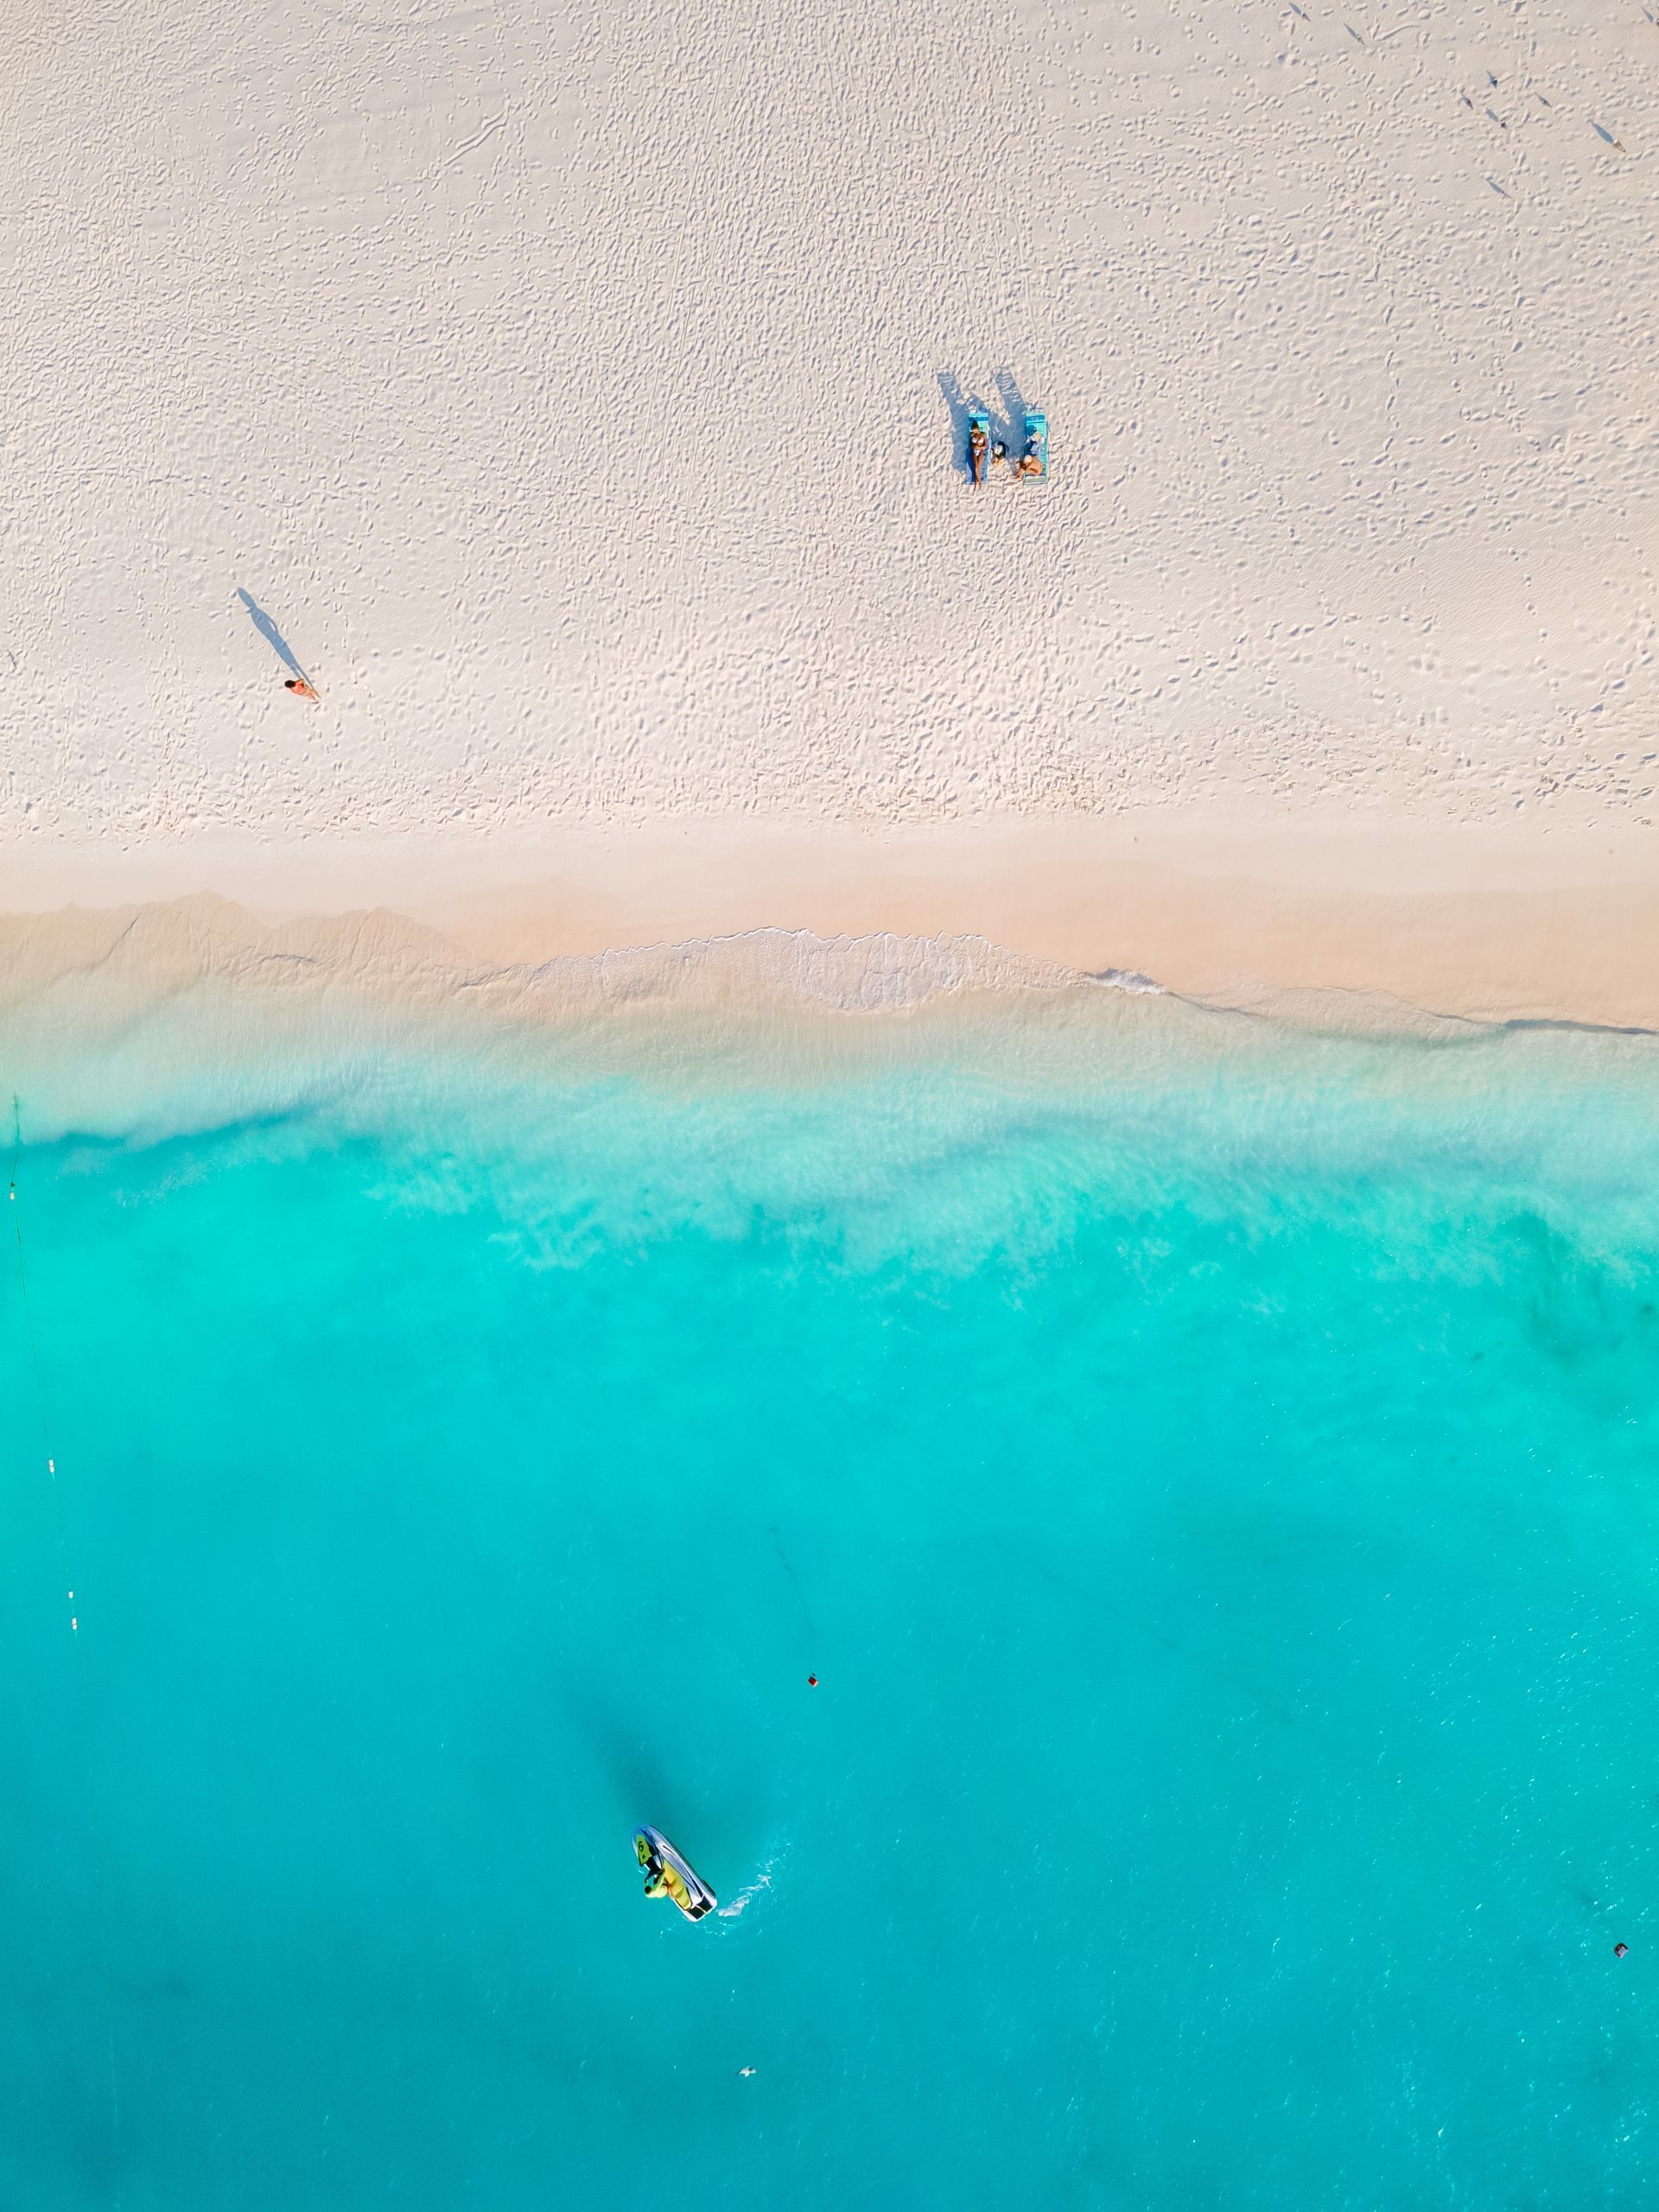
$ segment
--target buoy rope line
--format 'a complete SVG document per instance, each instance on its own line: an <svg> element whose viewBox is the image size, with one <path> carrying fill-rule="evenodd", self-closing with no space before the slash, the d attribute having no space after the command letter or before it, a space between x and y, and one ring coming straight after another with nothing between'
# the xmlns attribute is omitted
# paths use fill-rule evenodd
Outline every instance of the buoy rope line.
<svg viewBox="0 0 1659 2212"><path fill-rule="evenodd" d="M22 1149L20 1100L13 1095L14 1145L7 1197L12 1217L20 1303L34 1376L46 1470L52 1497L62 1580L69 1609L69 1627L75 1650L75 1677L82 1720L83 1767L98 1929L100 1976L104 1996L112 2125L118 2138L120 2126L109 1948L108 1912L102 1865L96 1788L91 1753L92 1711L79 1635L79 1624L62 1494L58 1483L52 1424L29 1289L28 1272L17 1181Z"/></svg>

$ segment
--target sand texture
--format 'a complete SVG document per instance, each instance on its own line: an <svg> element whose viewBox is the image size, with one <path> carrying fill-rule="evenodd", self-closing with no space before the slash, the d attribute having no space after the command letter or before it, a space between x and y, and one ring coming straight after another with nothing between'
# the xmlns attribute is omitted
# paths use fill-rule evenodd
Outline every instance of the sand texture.
<svg viewBox="0 0 1659 2212"><path fill-rule="evenodd" d="M6 207L5 598L0 607L0 865L44 836L93 854L198 835L533 833L549 823L743 814L884 823L1224 801L1238 791L1448 819L1553 810L1643 822L1655 785L1654 192L1659 25L1637 5L1198 6L785 9L724 0L595 10L527 0L266 0L187 11L141 3L60 15L18 45L0 163ZM1052 483L969 489L957 465L964 406L976 398L1003 428L1038 404L1052 423ZM284 652L322 689L320 712L283 694Z"/></svg>

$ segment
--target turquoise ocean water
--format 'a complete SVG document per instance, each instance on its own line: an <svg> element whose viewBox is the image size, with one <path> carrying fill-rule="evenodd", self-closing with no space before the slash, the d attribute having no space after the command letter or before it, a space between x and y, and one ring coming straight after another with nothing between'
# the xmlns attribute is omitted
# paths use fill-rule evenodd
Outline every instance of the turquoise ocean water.
<svg viewBox="0 0 1659 2212"><path fill-rule="evenodd" d="M3 1281L0 2063L0 2201L16 2212L301 2212L301 2208L1633 2208L1654 2202L1659 1963L1659 1073L1646 1042L1519 1034L1448 1046L1277 1038L1146 1006L1055 1058L938 1023L803 1075L723 1065L632 1073L543 1042L514 1058L439 1041L192 1121L188 1065L164 1115L122 1116L85 1070L23 1109L18 1180L46 1430L14 1270ZM641 1896L630 1829L660 1823L715 1885L728 1912L693 1928Z"/></svg>

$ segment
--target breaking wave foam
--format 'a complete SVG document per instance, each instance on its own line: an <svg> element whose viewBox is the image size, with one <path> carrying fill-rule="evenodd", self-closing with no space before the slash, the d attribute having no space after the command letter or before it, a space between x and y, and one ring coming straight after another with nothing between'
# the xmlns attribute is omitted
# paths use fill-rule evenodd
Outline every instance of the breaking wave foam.
<svg viewBox="0 0 1659 2212"><path fill-rule="evenodd" d="M1031 991L1071 988L1080 980L1075 969L1014 954L975 935L935 938L886 933L825 938L810 931L760 929L736 935L557 959L530 972L532 982L565 999L582 999L595 992L610 1001L639 997L726 998L734 994L793 999L825 1008L861 1013L906 1011L938 997L969 991Z"/></svg>
<svg viewBox="0 0 1659 2212"><path fill-rule="evenodd" d="M1027 992L1074 988L1083 979L1074 969L1018 955L976 936L818 936L810 931L760 928L742 934L556 957L537 966L484 965L440 934L387 910L266 924L230 902L207 896L122 910L69 909L58 915L0 919L9 1001L48 990L144 988L170 995L218 981L286 992L341 984L426 1001L454 995L559 1015L650 1001L695 1005L781 999L855 1013L901 1012L962 992ZM1127 988L1152 988L1146 979L1112 970Z"/></svg>
<svg viewBox="0 0 1659 2212"><path fill-rule="evenodd" d="M70 909L52 916L0 918L0 1054L7 1088L21 1094L30 1135L64 1130L144 1139L232 1119L282 1116L366 1097L389 1083L413 1084L431 1051L538 1055L547 1039L563 1063L582 1055L681 1077L707 1060L743 1053L811 1071L823 1052L901 1045L908 1016L939 1004L1053 1006L1089 995L1077 970L1017 955L977 937L823 936L779 929L552 959L536 967L486 963L438 933L387 910L268 923L215 896L118 910Z"/></svg>

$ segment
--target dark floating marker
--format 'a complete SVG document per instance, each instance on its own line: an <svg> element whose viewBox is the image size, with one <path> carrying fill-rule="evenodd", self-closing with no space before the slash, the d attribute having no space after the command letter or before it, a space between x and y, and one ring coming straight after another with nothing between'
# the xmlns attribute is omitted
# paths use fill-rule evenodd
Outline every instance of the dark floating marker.
<svg viewBox="0 0 1659 2212"><path fill-rule="evenodd" d="M818 1687L818 1678L814 1673L807 1677L808 1686L814 1688Z"/></svg>
<svg viewBox="0 0 1659 2212"><path fill-rule="evenodd" d="M1614 1946L1614 1955L1616 1958L1622 1959L1628 1955L1629 1946L1621 1941Z"/></svg>

